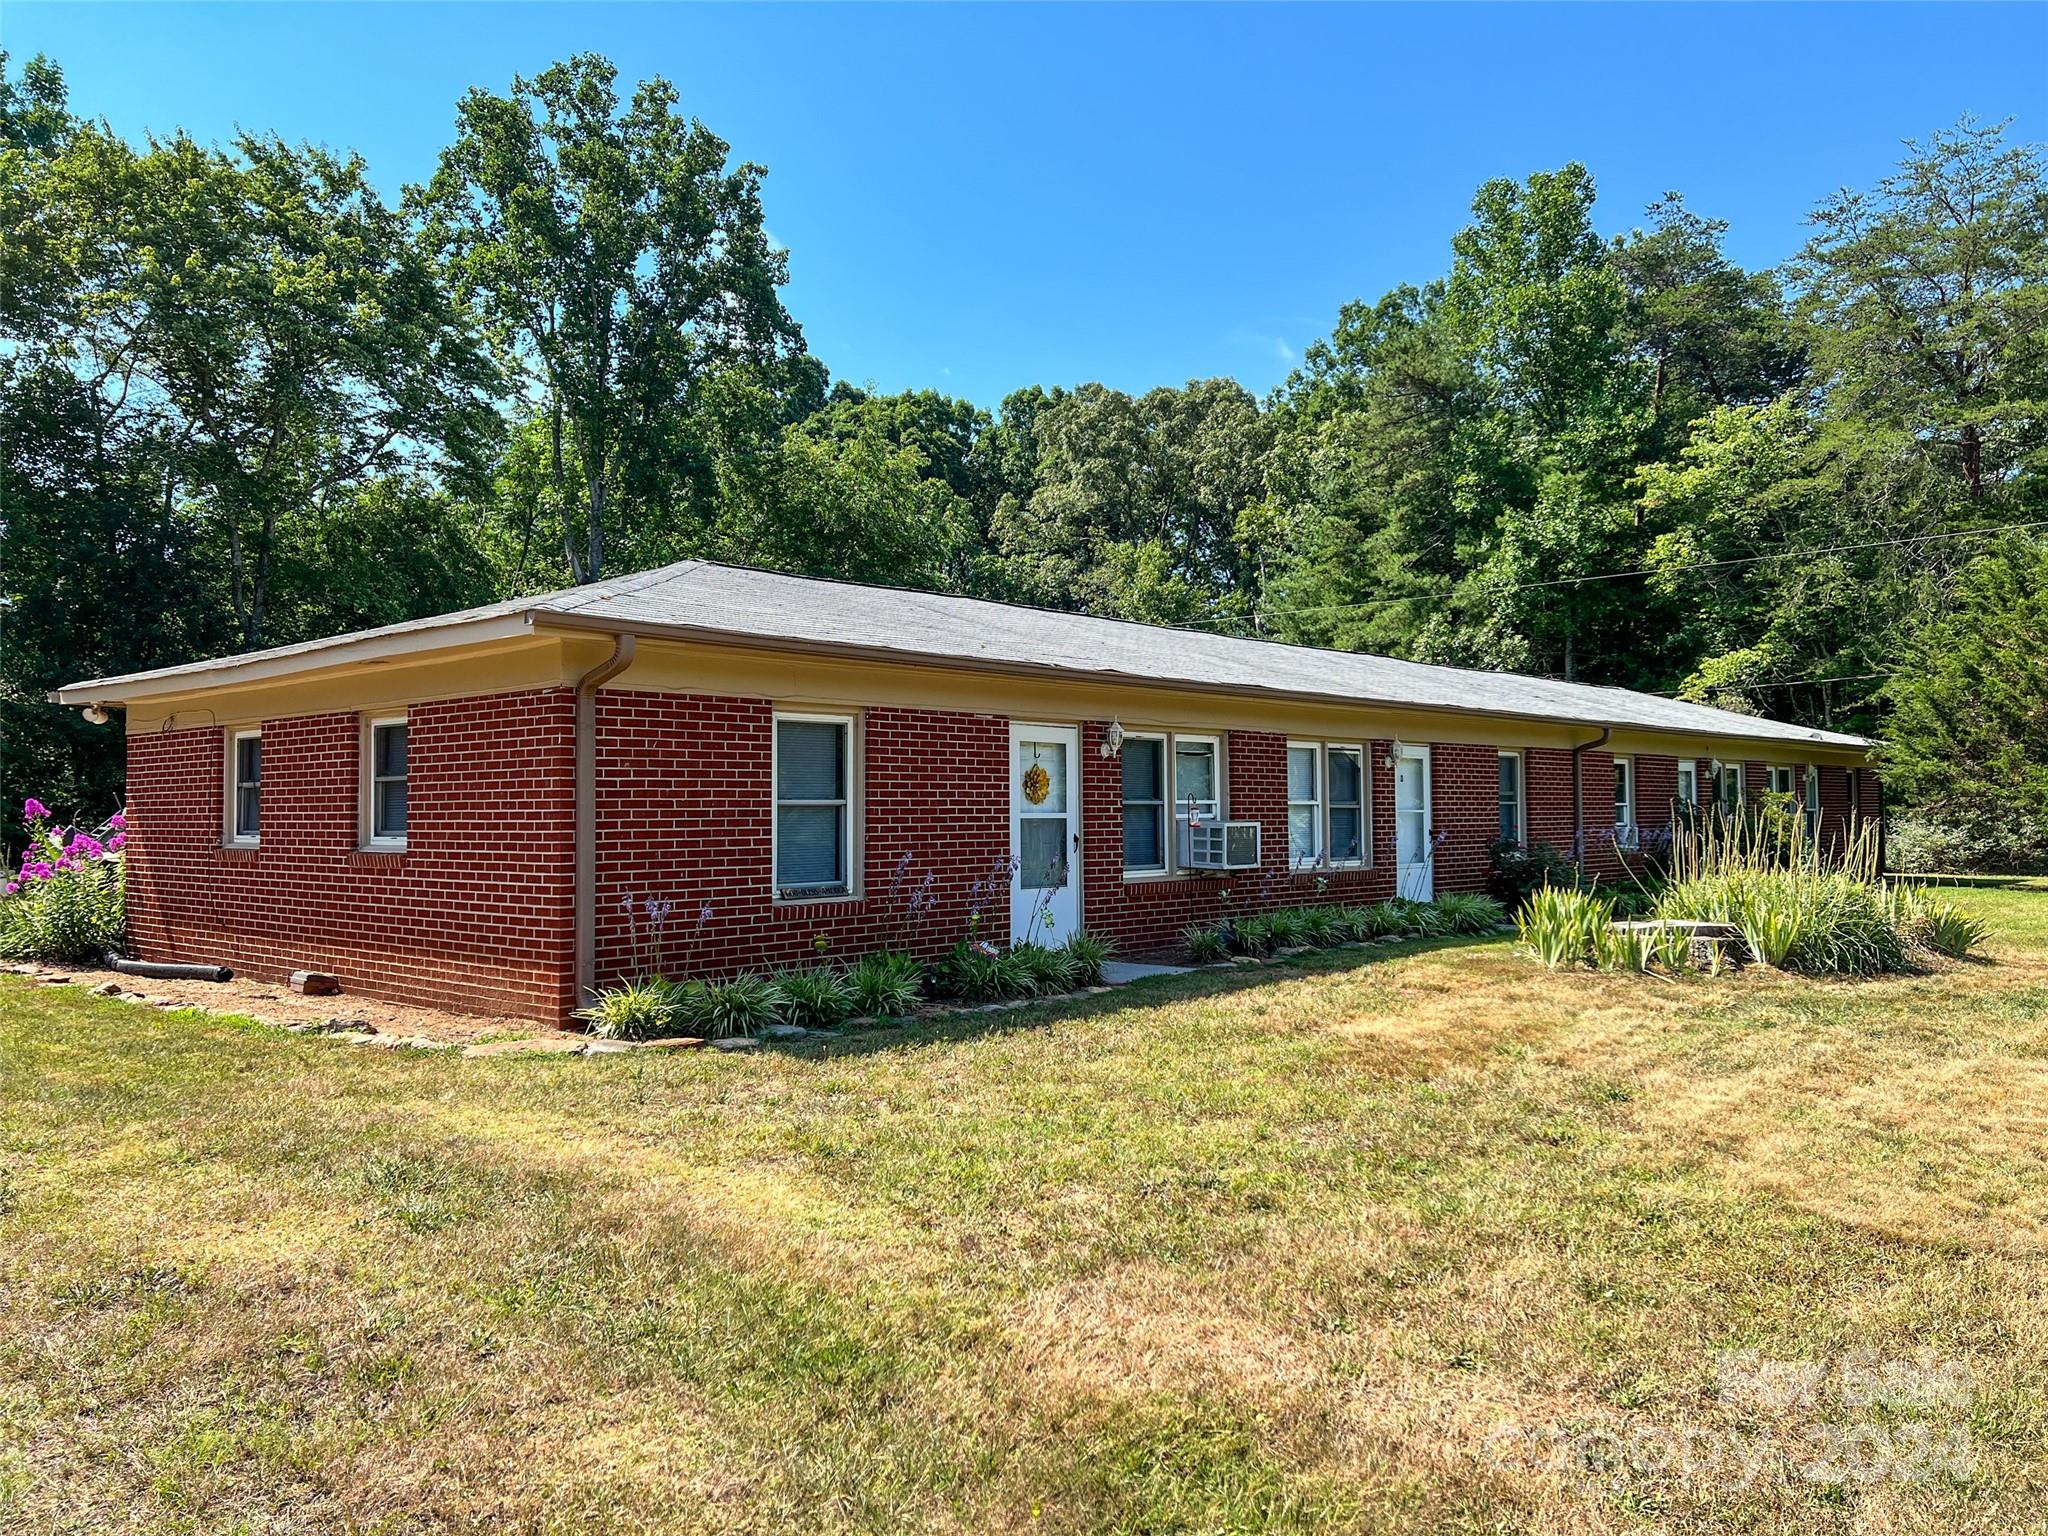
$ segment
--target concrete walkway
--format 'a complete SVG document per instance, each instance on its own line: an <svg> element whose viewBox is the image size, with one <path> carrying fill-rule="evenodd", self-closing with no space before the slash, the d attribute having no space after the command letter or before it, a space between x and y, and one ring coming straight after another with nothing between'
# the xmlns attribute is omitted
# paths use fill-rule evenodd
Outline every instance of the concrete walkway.
<svg viewBox="0 0 2048 1536"><path fill-rule="evenodd" d="M1116 961L1110 961L1104 964L1103 979L1107 985L1118 986L1147 977L1188 974L1191 968L1179 966Z"/></svg>

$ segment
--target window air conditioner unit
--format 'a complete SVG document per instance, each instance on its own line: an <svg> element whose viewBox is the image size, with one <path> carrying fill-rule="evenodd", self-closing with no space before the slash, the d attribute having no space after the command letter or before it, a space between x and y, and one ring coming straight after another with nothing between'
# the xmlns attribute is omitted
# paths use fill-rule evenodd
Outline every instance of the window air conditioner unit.
<svg viewBox="0 0 2048 1536"><path fill-rule="evenodd" d="M1254 821L1217 821L1190 825L1187 829L1187 866L1196 869L1231 871L1257 869L1261 863L1261 823Z"/></svg>

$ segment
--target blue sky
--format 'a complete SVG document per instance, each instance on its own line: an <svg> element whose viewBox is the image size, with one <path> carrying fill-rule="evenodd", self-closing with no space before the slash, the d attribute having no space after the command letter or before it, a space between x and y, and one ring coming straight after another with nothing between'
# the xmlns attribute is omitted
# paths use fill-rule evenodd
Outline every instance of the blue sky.
<svg viewBox="0 0 2048 1536"><path fill-rule="evenodd" d="M793 253L788 303L833 374L891 389L933 386L991 406L1016 386L1100 380L1129 390L1226 374L1263 393L1350 300L1441 273L1478 182L1584 159L1600 184L1602 229L1624 229L1666 188L1731 224L1730 252L1749 265L1774 264L1797 248L1810 207L1839 185L1871 185L1896 159L1900 140L1952 123L1964 112L2017 119L2023 137L2048 140L2048 6L1050 6L52 5L6 0L0 42L17 60L46 51L66 69L74 107L133 135L180 126L212 139L241 127L360 149L387 193L430 172L465 87L496 87L579 49L609 54L628 81L659 72L737 154L766 164L768 225Z"/></svg>

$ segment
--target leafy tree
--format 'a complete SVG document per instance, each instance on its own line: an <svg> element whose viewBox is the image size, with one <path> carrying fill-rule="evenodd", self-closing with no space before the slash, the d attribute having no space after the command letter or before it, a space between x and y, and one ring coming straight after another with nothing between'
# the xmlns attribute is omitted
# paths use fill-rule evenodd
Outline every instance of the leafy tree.
<svg viewBox="0 0 2048 1536"><path fill-rule="evenodd" d="M565 566L576 583L596 579L608 569L607 539L617 539L628 569L645 562L640 533L673 543L679 530L708 522L715 474L702 438L702 390L719 371L744 364L766 378L802 351L801 333L780 302L787 261L764 231L758 164L728 165L729 147L700 123L680 117L675 89L659 77L641 84L622 108L611 63L588 53L514 82L507 96L473 89L458 107L457 135L428 186L413 197L430 237L447 258L457 293L477 307L503 360L530 390L546 432L547 466ZM798 390L818 377L801 371L783 375Z"/></svg>
<svg viewBox="0 0 2048 1536"><path fill-rule="evenodd" d="M8 322L23 356L77 371L108 430L155 442L174 458L172 493L201 513L208 547L222 558L242 644L263 643L281 519L380 472L476 457L496 429L488 395L496 376L402 218L376 198L361 159L244 135L229 154L178 135L135 150L98 125L81 125L60 150L13 184L0 213L39 271L25 287L36 299Z"/></svg>
<svg viewBox="0 0 2048 1536"><path fill-rule="evenodd" d="M2048 540L2015 537L1968 564L1945 611L1916 634L1886 695L1893 707L1887 735L1895 792L1999 854L2005 863L2023 865L2048 857Z"/></svg>
<svg viewBox="0 0 2048 1536"><path fill-rule="evenodd" d="M2048 164L2037 147L2007 144L2004 124L1984 126L1965 118L1958 126L1911 145L1904 163L1872 192L1842 191L1814 213L1817 232L1792 266L1807 343L1826 389L1829 414L1925 446L1941 469L1960 484L1966 517L1980 522L1994 501L2038 497L2043 448L2048 446Z"/></svg>

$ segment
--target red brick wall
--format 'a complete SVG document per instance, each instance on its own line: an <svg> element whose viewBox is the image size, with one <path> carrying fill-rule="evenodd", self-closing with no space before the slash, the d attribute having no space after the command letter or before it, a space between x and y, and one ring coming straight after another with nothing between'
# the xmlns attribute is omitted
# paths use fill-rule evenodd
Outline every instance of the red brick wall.
<svg viewBox="0 0 2048 1536"><path fill-rule="evenodd" d="M409 840L402 855L358 852L359 715L339 713L263 722L262 846L252 849L222 848L225 744L217 727L128 737L128 904L131 944L144 959L219 962L270 981L302 968L333 972L349 993L476 1012L553 1019L572 1002L573 697L556 690L416 704L409 712Z"/></svg>
<svg viewBox="0 0 2048 1536"><path fill-rule="evenodd" d="M770 777L773 705L767 700L605 690L598 699L598 981L662 967L673 975L773 969L814 959L822 935L830 958L849 959L889 946L931 956L963 936L971 904L983 911L982 931L1002 941L1009 933L1008 719L989 715L894 708L866 710L860 728L864 860L860 893L852 899L785 904L773 902ZM676 903L657 956L644 905L649 898ZM930 876L930 909L911 922L902 914ZM629 897L637 910L630 925L622 903Z"/></svg>

